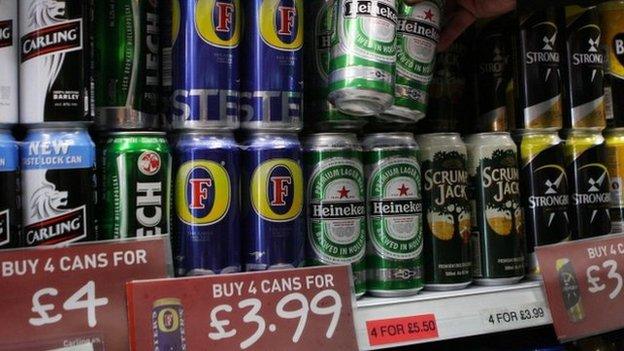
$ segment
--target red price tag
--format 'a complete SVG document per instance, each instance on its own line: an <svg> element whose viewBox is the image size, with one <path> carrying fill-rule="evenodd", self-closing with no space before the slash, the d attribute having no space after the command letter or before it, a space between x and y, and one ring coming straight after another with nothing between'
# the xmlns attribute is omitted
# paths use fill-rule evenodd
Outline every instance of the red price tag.
<svg viewBox="0 0 624 351"><path fill-rule="evenodd" d="M0 283L0 309L7 318L0 318L0 350L44 350L92 342L94 350L123 350L128 348L125 293L124 286L127 281L140 278L157 278L166 276L166 237L147 240L81 244L61 248L43 247L5 251L0 253L1 278Z"/></svg>
<svg viewBox="0 0 624 351"><path fill-rule="evenodd" d="M131 350L171 349L176 350L294 350L353 350L358 348L354 330L350 268L346 266L329 266L311 268L188 278L130 282L127 286L131 332Z"/></svg>
<svg viewBox="0 0 624 351"><path fill-rule="evenodd" d="M366 321L367 330L369 339L369 344L372 346L399 343L403 342L420 340L438 338L438 333L436 319L434 314L428 314L424 315Z"/></svg>
<svg viewBox="0 0 624 351"><path fill-rule="evenodd" d="M576 339L606 332L624 327L624 235L614 235L605 237L600 237L537 248L537 254L544 281L553 321L558 337L563 340Z"/></svg>

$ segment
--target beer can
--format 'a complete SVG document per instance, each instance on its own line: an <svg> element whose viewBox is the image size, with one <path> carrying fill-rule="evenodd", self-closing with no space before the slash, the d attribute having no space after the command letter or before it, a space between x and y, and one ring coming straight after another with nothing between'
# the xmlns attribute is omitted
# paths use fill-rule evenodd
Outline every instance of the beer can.
<svg viewBox="0 0 624 351"><path fill-rule="evenodd" d="M569 258L561 258L556 260L556 268L559 275L559 283L561 292L563 297L563 301L570 321L574 323L579 322L585 318L585 311L581 299L581 295L579 281L574 270L572 263Z"/></svg>
<svg viewBox="0 0 624 351"><path fill-rule="evenodd" d="M362 296L366 290L366 264L365 260L367 227L366 221L365 182L362 160L362 149L355 134L343 133L319 133L309 135L304 144L304 159L307 189L306 193L307 225L306 258L307 265L351 264L356 297Z"/></svg>
<svg viewBox="0 0 624 351"><path fill-rule="evenodd" d="M505 16L498 19L480 24L474 45L474 52L476 64L476 84L478 116L473 129L477 132L501 132L508 131L508 121L510 112L507 107L508 87L512 81L513 68L512 63L512 48L510 44L511 35L510 16Z"/></svg>
<svg viewBox="0 0 624 351"><path fill-rule="evenodd" d="M610 207L610 178L606 164L604 139L600 131L586 130L566 130L565 147L565 157L566 171L569 182L570 205L568 212L570 219L572 235L572 239L579 239L609 234L611 230Z"/></svg>
<svg viewBox="0 0 624 351"><path fill-rule="evenodd" d="M600 44L602 38L598 11L597 7L584 8L577 6L569 6L565 7L566 23L565 33L566 37L566 73L564 73L564 81L568 93L564 95L564 128L586 128L600 130L604 129L606 125L604 102L604 89L603 84L604 68L604 56Z"/></svg>
<svg viewBox="0 0 624 351"><path fill-rule="evenodd" d="M516 129L542 129L557 130L562 127L562 83L560 74L562 68L561 55L563 33L559 32L560 28L558 8L551 6L546 8L532 11L523 11L518 14L518 33L513 37L515 45L514 68L514 77L515 125Z"/></svg>
<svg viewBox="0 0 624 351"><path fill-rule="evenodd" d="M103 203L99 225L103 239L112 239L170 234L171 180L171 169L172 163L169 145L165 137L165 133L157 132L143 132L135 131L110 133L102 155L102 172L103 192L100 196Z"/></svg>
<svg viewBox="0 0 624 351"><path fill-rule="evenodd" d="M175 223L173 237L176 271L177 275L192 275L213 274L237 272L241 270L240 254L239 181L239 149L231 133L214 133L194 131L181 133L176 139L173 153L174 157L174 167L176 171L174 191Z"/></svg>
<svg viewBox="0 0 624 351"><path fill-rule="evenodd" d="M0 2L0 125L10 125L18 123L18 75L19 55L17 38L18 30L18 0L6 0Z"/></svg>
<svg viewBox="0 0 624 351"><path fill-rule="evenodd" d="M423 233L421 179L421 170L418 160L419 148L411 133L387 133L371 134L364 137L362 144L364 151L364 159L366 182L367 216L368 240L366 260L366 286L369 293L375 296L389 297L414 295L423 288Z"/></svg>
<svg viewBox="0 0 624 351"><path fill-rule="evenodd" d="M153 347L155 351L161 350L174 351L183 351L187 350L185 329L184 310L180 299L176 298L161 298L153 302L152 314L151 318L152 322Z"/></svg>
<svg viewBox="0 0 624 351"><path fill-rule="evenodd" d="M535 247L570 240L570 219L568 215L569 198L568 189L568 179L566 173L564 159L564 145L557 132L524 130L515 134L519 147L520 155L520 181L523 207L525 212L525 220L528 268L528 275L532 278L540 278L540 271L535 253Z"/></svg>
<svg viewBox="0 0 624 351"><path fill-rule="evenodd" d="M301 161L301 145L295 133L282 134L267 132L260 132L249 135L242 144L241 197L242 207L243 259L246 271L251 271L299 267L303 263L305 227L303 210L304 200L304 182Z"/></svg>
<svg viewBox="0 0 624 351"><path fill-rule="evenodd" d="M429 290L452 290L461 289L469 285L472 279L472 258L470 254L471 222L471 206L468 196L467 148L458 133L434 133L419 135L416 139L421 150L421 168L423 176L422 193L424 209L424 230L425 288Z"/></svg>
<svg viewBox="0 0 624 351"><path fill-rule="evenodd" d="M173 106L171 122L173 128L193 128L234 129L238 128L240 76L238 71L239 61L239 47L242 23L240 1L200 2L193 0L177 1L174 13L176 26L173 41Z"/></svg>
<svg viewBox="0 0 624 351"><path fill-rule="evenodd" d="M304 9L308 16L305 22L305 42L310 44L304 46L304 58L313 62L312 67L308 66L304 71L304 86L306 87L304 103L305 114L310 117L304 119L305 129L309 131L334 131L338 130L349 131L355 131L361 129L367 121L365 118L347 115L338 111L328 100L328 81L331 47L332 20L331 15L334 0L309 0L304 2Z"/></svg>
<svg viewBox="0 0 624 351"><path fill-rule="evenodd" d="M10 130L2 129L0 132L0 249L13 248L21 246L21 237L20 233L21 223L20 201L19 156L18 144L13 137Z"/></svg>
<svg viewBox="0 0 624 351"><path fill-rule="evenodd" d="M606 120L608 126L617 128L624 127L624 0L602 2L599 6L600 25L602 37L601 43L602 50L605 55L604 99Z"/></svg>
<svg viewBox="0 0 624 351"><path fill-rule="evenodd" d="M604 130L606 159L606 166L609 173L611 198L610 201L611 233L624 233L624 141L624 129L618 128Z"/></svg>
<svg viewBox="0 0 624 351"><path fill-rule="evenodd" d="M304 0L247 0L241 2L246 25L242 41L242 56L247 58L246 64L242 65L240 106L241 110L241 125L243 129L252 130L296 131L303 127L302 108L303 78L302 73L302 50L304 39L304 28L303 24Z"/></svg>
<svg viewBox="0 0 624 351"><path fill-rule="evenodd" d="M63 244L79 241L96 241L97 235L95 226L96 186L95 169L96 165L95 154L95 146L85 128L63 127L61 128L34 128L29 130L20 147L22 196L22 218L24 242L26 246L52 245Z"/></svg>
<svg viewBox="0 0 624 351"><path fill-rule="evenodd" d="M95 47L96 121L98 128L110 130L125 130L156 129L160 127L159 113L160 91L160 30L158 0L95 0Z"/></svg>
<svg viewBox="0 0 624 351"><path fill-rule="evenodd" d="M173 58L172 54L173 40L173 12L174 0L159 0L160 51L160 105L159 111L161 115L160 121L165 124L165 129L170 129L170 124L172 109L173 79L172 66L172 62ZM177 29L179 32L179 23L177 17L176 22ZM176 6L179 4L176 2Z"/></svg>
<svg viewBox="0 0 624 351"><path fill-rule="evenodd" d="M444 3L444 0L434 0L421 2L415 5L407 5L403 0L399 0L398 9L396 75L395 79L394 102L392 106L381 114L379 117L390 120L403 120L411 122L415 122L425 117L427 102L428 87L433 75L436 49L440 34L440 27Z"/></svg>
<svg viewBox="0 0 624 351"><path fill-rule="evenodd" d="M472 240L474 273L474 282L480 285L503 285L518 282L525 274L524 230L523 210L521 206L517 149L509 133L502 132L470 134L466 139L468 158L467 166L471 185L472 217Z"/></svg>
<svg viewBox="0 0 624 351"><path fill-rule="evenodd" d="M394 102L394 93L396 54L397 0L380 0L369 3L365 6L361 6L359 2L347 0L334 0L333 12L331 17L333 30L331 41L331 52L329 86L329 100L338 110L349 115L360 116L371 116L376 115L388 109Z"/></svg>
<svg viewBox="0 0 624 351"><path fill-rule="evenodd" d="M34 0L19 0L19 21L21 54L20 59L20 107L19 111L21 124L34 124L58 122L88 123L93 121L93 92L92 61L91 8L91 1L72 0L60 1Z"/></svg>

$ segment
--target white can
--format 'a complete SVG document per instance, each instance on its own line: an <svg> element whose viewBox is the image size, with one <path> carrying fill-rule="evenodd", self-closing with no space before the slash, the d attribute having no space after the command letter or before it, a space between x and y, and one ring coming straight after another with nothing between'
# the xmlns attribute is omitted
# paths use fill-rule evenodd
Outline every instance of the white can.
<svg viewBox="0 0 624 351"><path fill-rule="evenodd" d="M18 34L17 27L18 23L17 0L0 0L0 125L9 124L16 124L18 121L18 56L17 42Z"/></svg>

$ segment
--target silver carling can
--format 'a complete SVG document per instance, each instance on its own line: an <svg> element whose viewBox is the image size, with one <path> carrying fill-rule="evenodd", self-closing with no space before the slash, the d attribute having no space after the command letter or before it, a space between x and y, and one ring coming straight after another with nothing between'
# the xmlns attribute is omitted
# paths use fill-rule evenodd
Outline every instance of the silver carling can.
<svg viewBox="0 0 624 351"><path fill-rule="evenodd" d="M16 124L18 120L18 68L17 33L17 6L18 8L17 0L0 0L0 125L5 124Z"/></svg>

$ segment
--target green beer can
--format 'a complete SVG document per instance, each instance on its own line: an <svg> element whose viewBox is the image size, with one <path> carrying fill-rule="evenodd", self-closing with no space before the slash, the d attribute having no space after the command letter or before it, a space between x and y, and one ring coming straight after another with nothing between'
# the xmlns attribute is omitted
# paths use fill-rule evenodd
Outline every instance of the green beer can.
<svg viewBox="0 0 624 351"><path fill-rule="evenodd" d="M118 132L110 134L104 149L101 162L103 183L101 196L103 205L101 209L100 230L104 239L112 239L170 234L171 168L171 162L170 149L164 133L156 132Z"/></svg>
<svg viewBox="0 0 624 351"><path fill-rule="evenodd" d="M414 295L423 288L423 267L422 254L423 248L421 186L421 173L418 161L418 146L411 133L379 133L367 135L363 140L365 172L366 178L368 243L366 261L367 291L374 296L390 297Z"/></svg>
<svg viewBox="0 0 624 351"><path fill-rule="evenodd" d="M95 5L95 84L96 124L98 128L109 130L123 130L158 129L160 125L159 113L160 87L160 51L159 8L157 0L97 0Z"/></svg>
<svg viewBox="0 0 624 351"><path fill-rule="evenodd" d="M307 213L306 265L351 264L352 268L356 297L362 296L366 290L365 254L366 246L366 228L365 181L362 162L362 150L355 134L341 133L321 133L309 135L304 145L304 161L307 189L306 193Z"/></svg>

